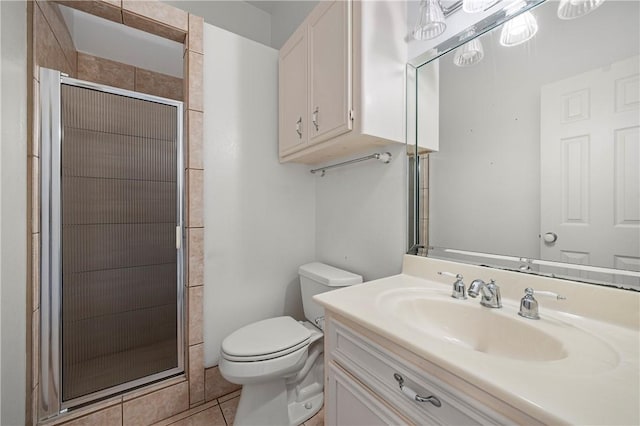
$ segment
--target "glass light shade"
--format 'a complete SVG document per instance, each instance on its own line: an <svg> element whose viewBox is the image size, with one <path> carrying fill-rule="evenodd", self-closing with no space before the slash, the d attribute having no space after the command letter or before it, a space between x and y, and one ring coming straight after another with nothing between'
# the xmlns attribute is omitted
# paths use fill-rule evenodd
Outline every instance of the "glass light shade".
<svg viewBox="0 0 640 426"><path fill-rule="evenodd" d="M600 6L605 0L561 0L559 4L557 14L560 19L568 20L583 16L591 12Z"/></svg>
<svg viewBox="0 0 640 426"><path fill-rule="evenodd" d="M484 52L483 47L479 39L475 38L476 39L471 40L458 48L455 52L453 61L456 66L463 67L471 66L481 61L484 56Z"/></svg>
<svg viewBox="0 0 640 426"><path fill-rule="evenodd" d="M531 12L527 11L506 22L503 26L500 37L500 45L508 47L515 46L523 43L534 37L538 30L538 25L536 19Z"/></svg>
<svg viewBox="0 0 640 426"><path fill-rule="evenodd" d="M462 6L462 10L467 13L478 13L484 11L493 5L497 3L498 0L463 0Z"/></svg>
<svg viewBox="0 0 640 426"><path fill-rule="evenodd" d="M420 6L419 16L413 32L413 37L417 40L426 40L435 38L442 34L445 30L446 26L444 14L438 0L422 0Z"/></svg>

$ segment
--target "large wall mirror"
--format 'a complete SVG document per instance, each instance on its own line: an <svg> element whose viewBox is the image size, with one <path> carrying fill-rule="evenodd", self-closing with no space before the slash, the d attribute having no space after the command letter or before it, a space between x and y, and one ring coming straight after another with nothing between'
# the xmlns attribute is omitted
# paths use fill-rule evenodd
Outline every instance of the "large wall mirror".
<svg viewBox="0 0 640 426"><path fill-rule="evenodd" d="M640 291L640 1L606 0L590 13L570 19L559 10L560 2L548 0L527 11L537 24L537 33L529 40L510 47L505 23L439 56L415 68L409 99L416 103L413 140L439 139L439 151L420 155L414 183L414 251L428 256L542 274Z"/></svg>

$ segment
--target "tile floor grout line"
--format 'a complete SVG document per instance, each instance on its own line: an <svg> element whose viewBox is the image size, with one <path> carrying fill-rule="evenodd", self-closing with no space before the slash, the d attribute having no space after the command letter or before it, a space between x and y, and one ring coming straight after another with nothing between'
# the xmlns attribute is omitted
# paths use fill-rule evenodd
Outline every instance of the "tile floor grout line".
<svg viewBox="0 0 640 426"><path fill-rule="evenodd" d="M229 425L229 423L226 418L222 409L221 405L219 404L218 403L218 407L224 421L226 426L231 426L233 425Z"/></svg>

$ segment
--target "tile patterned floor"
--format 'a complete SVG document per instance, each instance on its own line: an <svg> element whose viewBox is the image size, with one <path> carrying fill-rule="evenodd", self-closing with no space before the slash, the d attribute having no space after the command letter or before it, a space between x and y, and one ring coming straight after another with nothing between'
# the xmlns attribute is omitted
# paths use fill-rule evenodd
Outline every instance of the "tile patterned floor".
<svg viewBox="0 0 640 426"><path fill-rule="evenodd" d="M155 426L232 426L240 395L240 391L236 391L216 399L193 409L188 412L166 420L156 424ZM324 409L321 409L319 412L300 426L324 426Z"/></svg>

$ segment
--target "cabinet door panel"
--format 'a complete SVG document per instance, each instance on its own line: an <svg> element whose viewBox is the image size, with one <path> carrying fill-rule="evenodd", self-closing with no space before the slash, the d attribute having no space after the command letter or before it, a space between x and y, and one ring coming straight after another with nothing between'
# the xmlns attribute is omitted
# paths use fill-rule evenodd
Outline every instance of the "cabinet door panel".
<svg viewBox="0 0 640 426"><path fill-rule="evenodd" d="M331 363L329 365L327 394L326 399L332 403L326 404L325 415L327 425L373 426L394 425L407 425L406 421L386 406L340 368Z"/></svg>
<svg viewBox="0 0 640 426"><path fill-rule="evenodd" d="M352 94L351 85L352 75L351 52L352 48L351 25L351 2L346 1L323 2L314 10L309 23L310 83L311 88L310 97L310 143L312 144L326 140L349 131L352 127L352 122L348 115L352 104Z"/></svg>
<svg viewBox="0 0 640 426"><path fill-rule="evenodd" d="M307 144L309 124L308 117L308 65L306 27L301 27L287 42L281 50L279 57L279 110L280 114L279 121L279 149L280 155L288 154L304 148Z"/></svg>

